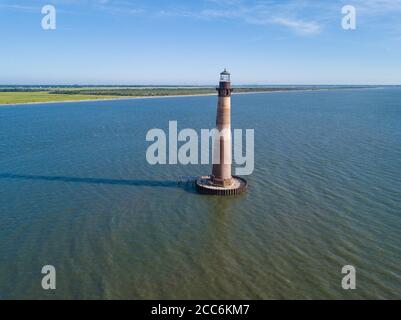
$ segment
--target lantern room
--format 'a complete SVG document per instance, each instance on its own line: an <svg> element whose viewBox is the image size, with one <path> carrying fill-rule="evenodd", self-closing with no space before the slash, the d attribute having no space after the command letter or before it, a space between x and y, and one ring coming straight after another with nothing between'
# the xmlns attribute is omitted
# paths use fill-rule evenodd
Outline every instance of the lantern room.
<svg viewBox="0 0 401 320"><path fill-rule="evenodd" d="M225 68L224 71L220 73L220 82L230 82L230 74Z"/></svg>

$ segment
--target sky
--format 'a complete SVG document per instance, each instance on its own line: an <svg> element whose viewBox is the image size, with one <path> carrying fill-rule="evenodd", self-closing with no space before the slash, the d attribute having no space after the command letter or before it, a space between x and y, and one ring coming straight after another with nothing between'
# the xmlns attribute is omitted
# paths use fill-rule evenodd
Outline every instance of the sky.
<svg viewBox="0 0 401 320"><path fill-rule="evenodd" d="M269 85L292 84L401 84L401 0L175 0L28 0L0 0L0 84L56 84L164 85L211 85L217 82L219 73L226 67L232 74L233 84L264 84ZM56 30L46 30L42 29L42 7L50 4L56 8ZM356 10L356 30L344 30L341 23L343 16L341 10L344 5L353 5Z"/></svg>

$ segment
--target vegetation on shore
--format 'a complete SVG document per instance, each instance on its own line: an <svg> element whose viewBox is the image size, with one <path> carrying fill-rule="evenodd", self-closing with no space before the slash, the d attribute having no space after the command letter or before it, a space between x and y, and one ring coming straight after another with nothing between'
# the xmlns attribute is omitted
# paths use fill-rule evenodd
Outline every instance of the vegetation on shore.
<svg viewBox="0 0 401 320"><path fill-rule="evenodd" d="M88 88L69 90L71 89L57 89L49 92L52 94L65 94L72 95L79 94L100 95L104 95L132 97L164 96L171 96L192 95L211 94L216 93L216 88L201 87L179 88L180 87L172 88L159 88L112 88L102 89L96 88L92 89ZM285 88L265 88L262 87L258 88L235 88L235 92L260 92L281 91ZM286 90L299 90L299 88L286 88Z"/></svg>
<svg viewBox="0 0 401 320"><path fill-rule="evenodd" d="M114 96L96 95L74 94L76 95L54 94L50 94L49 92L43 91L44 92L38 91L40 92L0 92L0 105L5 104L19 104L30 103L51 102L74 101L87 100L106 99L110 99L117 98Z"/></svg>
<svg viewBox="0 0 401 320"><path fill-rule="evenodd" d="M200 95L217 93L215 87L100 87L58 86L46 87L24 86L18 87L0 87L0 104L10 104L69 101L88 100L121 98L144 97L171 96ZM299 87L293 86L281 87L239 87L235 88L235 92L240 93L263 92L289 91L310 90L321 90L323 87ZM338 89L342 87L332 87Z"/></svg>

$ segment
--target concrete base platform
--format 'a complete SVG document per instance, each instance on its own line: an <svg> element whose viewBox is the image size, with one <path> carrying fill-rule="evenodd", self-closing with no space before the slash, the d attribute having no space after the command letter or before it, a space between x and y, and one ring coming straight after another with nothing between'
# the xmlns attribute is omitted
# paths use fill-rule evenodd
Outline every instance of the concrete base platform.
<svg viewBox="0 0 401 320"><path fill-rule="evenodd" d="M246 180L242 178L237 176L233 176L233 183L229 186L225 187L217 186L213 184L210 176L202 176L197 179L195 183L196 183L196 188L198 192L202 194L215 195L228 196L233 195L237 195L243 192L247 189L248 184Z"/></svg>

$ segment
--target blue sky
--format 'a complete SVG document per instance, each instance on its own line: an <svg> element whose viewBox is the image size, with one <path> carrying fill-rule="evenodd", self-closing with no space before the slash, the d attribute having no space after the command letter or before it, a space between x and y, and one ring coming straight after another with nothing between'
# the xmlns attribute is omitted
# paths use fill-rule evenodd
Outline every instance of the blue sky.
<svg viewBox="0 0 401 320"><path fill-rule="evenodd" d="M217 75L225 66L231 71L233 82L237 84L401 84L401 0L300 0L284 1L262 0L139 0L135 1L119 0L86 0L24 1L0 0L0 84L214 84L217 80ZM346 4L354 5L357 10L357 29L345 31L341 27L341 8ZM41 8L48 4L55 5L57 12L57 29L44 31L41 27Z"/></svg>

